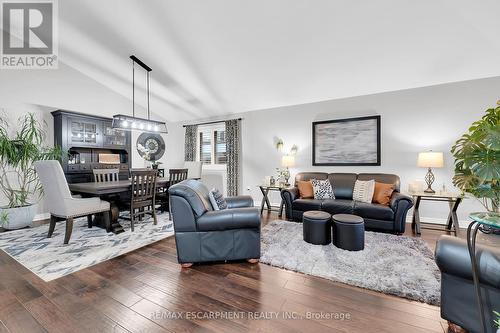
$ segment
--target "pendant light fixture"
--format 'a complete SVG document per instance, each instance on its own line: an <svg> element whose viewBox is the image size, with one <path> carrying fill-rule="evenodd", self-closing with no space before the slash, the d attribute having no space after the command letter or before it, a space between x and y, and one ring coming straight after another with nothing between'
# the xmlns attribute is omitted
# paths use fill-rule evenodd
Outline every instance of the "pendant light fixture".
<svg viewBox="0 0 500 333"><path fill-rule="evenodd" d="M113 116L112 127L113 128L130 131L135 130L143 132L160 133L167 133L166 123L150 119L150 73L152 69L132 54L130 58L132 62L133 73L132 78L132 89L133 87L132 98L133 105L132 112L132 116L130 116L119 114ZM135 117L135 65L136 63L146 70L147 76L147 119L143 118Z"/></svg>

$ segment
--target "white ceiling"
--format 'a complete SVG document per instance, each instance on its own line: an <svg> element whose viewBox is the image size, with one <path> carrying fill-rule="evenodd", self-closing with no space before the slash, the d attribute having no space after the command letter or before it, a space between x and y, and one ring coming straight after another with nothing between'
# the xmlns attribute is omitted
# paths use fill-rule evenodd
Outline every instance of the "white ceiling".
<svg viewBox="0 0 500 333"><path fill-rule="evenodd" d="M463 0L236 0L112 0L101 1L80 0L60 0L59 5L60 60L70 66L127 98L131 97L131 63L128 56L134 54L152 68L153 112L169 122L216 116L225 114L319 101L500 75L499 11L500 0L467 1ZM145 97L137 92L139 103L144 105Z"/></svg>

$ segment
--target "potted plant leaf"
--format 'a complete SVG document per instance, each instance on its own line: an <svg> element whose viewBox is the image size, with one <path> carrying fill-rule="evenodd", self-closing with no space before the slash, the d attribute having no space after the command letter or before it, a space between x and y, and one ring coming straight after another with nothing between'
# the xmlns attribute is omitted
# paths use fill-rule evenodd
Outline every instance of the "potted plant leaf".
<svg viewBox="0 0 500 333"><path fill-rule="evenodd" d="M498 215L500 207L500 100L497 107L488 109L483 117L471 125L469 129L454 145L451 150L455 160L455 174L453 178L453 184L463 191L471 194L480 201L487 211L494 215Z"/></svg>
<svg viewBox="0 0 500 333"><path fill-rule="evenodd" d="M500 333L500 313L496 311L493 311L494 315L496 316L496 320L494 322L495 326L496 324L497 329L497 333Z"/></svg>
<svg viewBox="0 0 500 333"><path fill-rule="evenodd" d="M10 128L11 126L3 116L0 117L0 190L6 200L7 204L0 208L0 226L6 229L17 229L31 225L36 211L36 203L44 193L33 166L33 161L48 159L60 159L62 150L58 147L48 148L43 146L46 134L44 128L45 123L39 121L31 112L19 118L17 131Z"/></svg>

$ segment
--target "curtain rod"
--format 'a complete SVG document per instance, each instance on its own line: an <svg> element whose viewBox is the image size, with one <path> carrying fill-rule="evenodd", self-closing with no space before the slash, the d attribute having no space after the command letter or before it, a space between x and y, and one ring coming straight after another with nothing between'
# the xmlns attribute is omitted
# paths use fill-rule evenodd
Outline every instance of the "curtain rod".
<svg viewBox="0 0 500 333"><path fill-rule="evenodd" d="M228 120L220 120L218 121L213 121L201 123L185 125L183 125L183 127L192 126L198 126L212 124L218 123L222 123ZM244 118L238 118L234 119L227 119L230 120L238 120L240 121Z"/></svg>

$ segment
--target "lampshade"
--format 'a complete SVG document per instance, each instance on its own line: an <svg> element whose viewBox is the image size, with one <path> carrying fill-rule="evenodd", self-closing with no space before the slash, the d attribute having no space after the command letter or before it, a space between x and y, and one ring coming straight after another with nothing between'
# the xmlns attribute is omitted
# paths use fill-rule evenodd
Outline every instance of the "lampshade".
<svg viewBox="0 0 500 333"><path fill-rule="evenodd" d="M440 152L426 151L428 152L422 152L418 154L417 166L419 167L434 168L440 168L444 166L444 161L443 154L444 153Z"/></svg>
<svg viewBox="0 0 500 333"><path fill-rule="evenodd" d="M293 167L295 164L295 157L292 155L284 155L282 158L282 166L285 167Z"/></svg>

